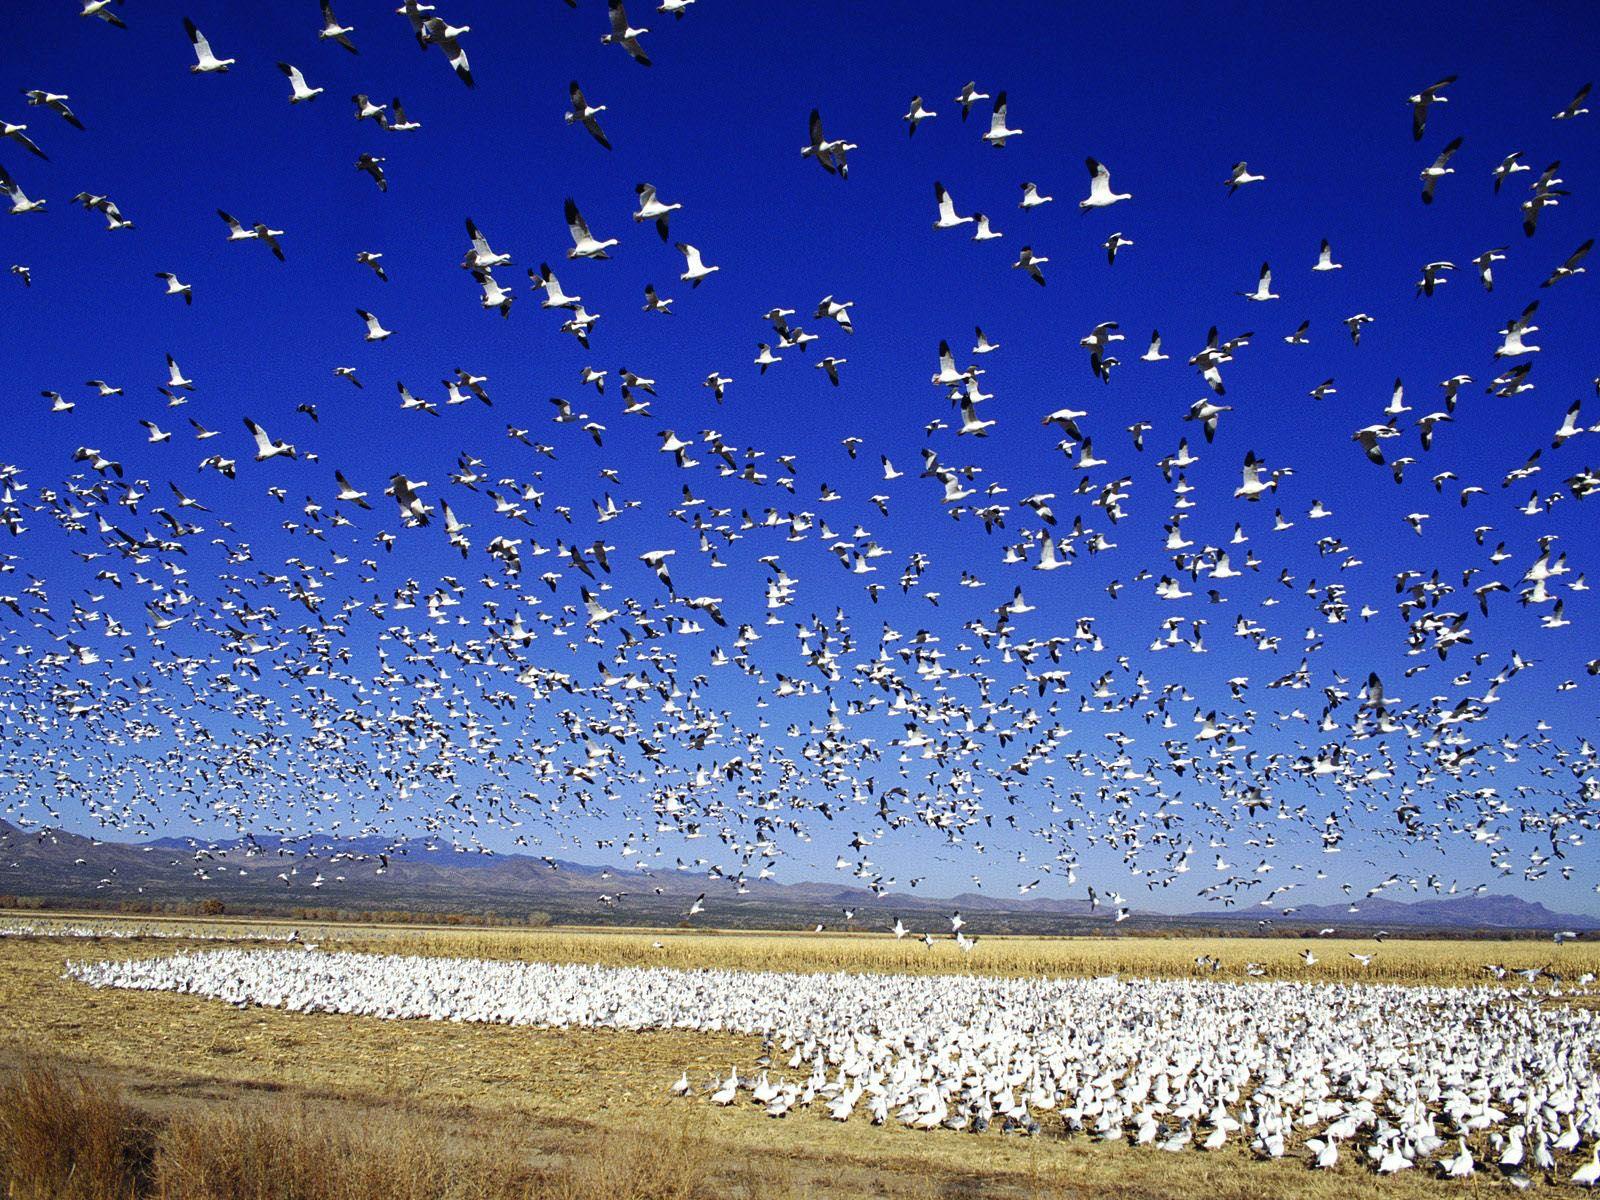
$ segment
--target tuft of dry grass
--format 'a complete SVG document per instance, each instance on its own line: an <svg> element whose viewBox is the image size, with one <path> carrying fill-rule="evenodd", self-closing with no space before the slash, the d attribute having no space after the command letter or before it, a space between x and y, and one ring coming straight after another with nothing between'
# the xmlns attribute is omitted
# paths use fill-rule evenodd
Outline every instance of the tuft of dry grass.
<svg viewBox="0 0 1600 1200"><path fill-rule="evenodd" d="M0 1089L0 1183L11 1200L131 1200L141 1194L149 1175L151 1159L151 1126L138 1110L124 1103L117 1090L92 1086L80 1076L70 1079L46 1067L27 1065L15 1080Z"/></svg>

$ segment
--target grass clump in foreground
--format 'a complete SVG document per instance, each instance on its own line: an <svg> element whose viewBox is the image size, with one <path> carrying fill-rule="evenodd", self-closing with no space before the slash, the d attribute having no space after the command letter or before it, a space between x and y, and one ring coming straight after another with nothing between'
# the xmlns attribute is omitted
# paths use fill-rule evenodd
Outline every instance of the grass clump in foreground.
<svg viewBox="0 0 1600 1200"><path fill-rule="evenodd" d="M485 1120L469 1131L445 1137L393 1116L337 1122L286 1102L212 1110L157 1118L123 1101L115 1089L34 1065L0 1088L0 1194L11 1200L373 1200L709 1200L729 1194L713 1183L711 1151L688 1133L650 1134L616 1131L561 1162L534 1167Z"/></svg>

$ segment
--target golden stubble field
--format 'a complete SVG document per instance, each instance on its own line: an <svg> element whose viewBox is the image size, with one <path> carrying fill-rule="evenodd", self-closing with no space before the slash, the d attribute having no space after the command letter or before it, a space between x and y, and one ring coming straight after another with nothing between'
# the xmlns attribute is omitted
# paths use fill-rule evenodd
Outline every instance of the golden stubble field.
<svg viewBox="0 0 1600 1200"><path fill-rule="evenodd" d="M598 1139L691 1136L713 1148L706 1170L725 1172L750 1194L870 1196L1209 1197L1477 1196L1507 1191L1490 1168L1473 1181L1441 1183L1416 1172L1384 1179L1346 1161L1334 1173L1313 1173L1299 1159L1259 1164L1231 1142L1222 1152L1174 1155L1062 1136L1047 1118L1044 1137L1028 1140L832 1123L818 1110L773 1122L753 1107L722 1108L668 1097L667 1087L685 1067L698 1085L735 1063L746 1069L760 1051L755 1039L668 1032L636 1034L302 1015L162 993L96 991L61 977L67 960L159 955L221 944L177 938L0 938L0 1071L45 1061L117 1083L131 1100L154 1111L289 1102L338 1119L411 1121L440 1128L488 1120L510 1153L535 1164L586 1152ZM1221 977L1243 979L1245 962L1261 963L1270 977L1464 983L1489 981L1483 965L1550 966L1568 980L1600 969L1600 945L1585 943L1296 940L983 938L970 956L944 941L931 948L881 935L750 934L666 931L477 930L301 925L300 934L330 952L380 952L560 962L817 971L987 972L1014 975L1186 975L1202 954L1222 958ZM247 936L288 926L254 922L206 925L204 929ZM1308 944L1320 962L1307 968L1299 956ZM1351 951L1375 956L1367 969L1348 957ZM200 932L202 923L186 921L171 932Z"/></svg>

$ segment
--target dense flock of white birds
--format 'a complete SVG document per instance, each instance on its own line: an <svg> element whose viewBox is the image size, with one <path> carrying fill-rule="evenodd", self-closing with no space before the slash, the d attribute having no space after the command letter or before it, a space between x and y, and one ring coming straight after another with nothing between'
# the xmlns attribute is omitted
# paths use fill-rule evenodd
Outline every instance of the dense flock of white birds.
<svg viewBox="0 0 1600 1200"><path fill-rule="evenodd" d="M1489 1169L1523 1184L1544 1176L1593 1183L1600 1155L1600 1010L1559 1003L1529 989L1098 979L1006 979L969 975L803 974L568 965L232 948L150 959L68 964L68 975L93 987L165 991L306 1013L638 1031L667 1029L762 1036L765 1054L708 1082L682 1075L671 1090L722 1104L760 1105L771 1118L810 1108L835 1120L861 1119L933 1130L1059 1132L1174 1151L1211 1150L1240 1141L1263 1159L1297 1155L1326 1168L1348 1155L1382 1173L1418 1168L1458 1177Z"/></svg>
<svg viewBox="0 0 1600 1200"><path fill-rule="evenodd" d="M1373 504L1344 512L1295 489L1293 447L1250 446L1252 390L1253 355L1386 354L1382 324L1394 304L1444 305L1463 288L1444 259L1424 264L1416 296L1375 296L1263 337L1217 330L1181 350L1155 332L1142 354L1112 313L1081 334L1075 386L1049 346L1049 403L993 399L984 376L1028 348L994 332L928 331L933 401L921 440L876 444L842 427L832 457L742 443L710 427L689 401L759 407L768 374L812 359L835 387L874 354L872 307L830 291L820 262L816 304L767 310L756 366L706 360L704 388L655 379L653 340L608 345L590 296L624 272L632 224L649 247L696 219L659 179L591 226L572 197L562 206L571 241L516 248L467 219L461 258L490 314L531 313L540 355L570 332L586 357L547 410L458 364L441 393L398 379L398 407L369 426L385 468L365 478L325 420L372 396L332 332L318 328L303 396L234 407L168 349L208 295L168 269L171 335L117 378L43 380L43 435L59 439L58 477L0 462L0 662L8 774L0 813L29 831L73 819L126 836L194 830L193 875L212 880L211 836L227 832L452 839L473 852L576 843L616 861L706 875L712 920L718 889L744 893L817 837L836 866L880 895L919 881L879 865L885 838L998 855L970 863L978 886L1002 856L1021 890L1080 896L1079 867L1091 853L1127 868L1098 894L1184 883L1210 902L1289 912L1352 833L1373 858L1338 873L1349 899L1487 887L1434 857L1448 847L1490 877L1573 879L1600 797L1600 750L1581 732L1496 708L1517 689L1519 714L1592 684L1600 662L1568 649L1552 663L1522 638L1567 638L1587 598L1584 526L1566 513L1600 486L1578 397L1543 427L1531 415L1541 403L1537 324L1581 309L1589 242L1547 245L1577 186L1509 147L1477 163L1449 123L1453 76L1396 102L1392 138L1451 137L1418 153L1429 220L1493 204L1509 244L1459 250L1489 290L1518 268L1550 290L1510 300L1503 330L1466 324L1439 349L1456 367L1443 382L1397 381L1386 403L1348 396L1314 368L1306 421L1368 478ZM291 85L280 119L339 102L316 79L361 70L356 40L412 38L475 87L467 46L478 31L412 0L374 20L272 18L289 63L228 57L239 32L171 20L172 77L152 86L193 89L199 106ZM972 81L947 106L917 96L904 116L918 150L961 135L1026 163L1019 220L1063 241L1115 211L1105 270L1123 271L1153 179L1124 182L1093 157L1074 213L1030 160L1014 95ZM60 231L51 143L117 136L116 114L75 109L69 91L29 88L30 121L4 124L5 142L33 155L0 176L14 219ZM845 197L849 165L900 126L895 113L850 113L852 141L800 110L804 143L749 166ZM354 101L374 215L394 201L382 146L437 133L375 80ZM687 60L702 11L671 0L659 10L687 19L651 34L615 0L583 6L616 71L636 71L658 38ZM294 269L295 230L276 229L266 196L242 220L224 209L212 236L268 289ZM1341 254L1325 240L1291 278L1284 264L1240 267L1255 289L1217 297L1224 326L1339 278ZM347 339L380 355L409 325L380 302L404 249L371 242L345 264L373 294ZM448 480L415 478L415 445L486 406L510 419L499 445L463 448ZM1054 479L1019 474L979 453L992 434L1041 424L1060 454ZM681 305L710 304L740 263L715 264L714 219L684 243ZM961 179L934 181L935 240L1000 237L986 213L963 213ZM1213 203L1272 210L1273 170L1218 164ZM567 90L586 154L612 154L600 79ZM85 0L78 30L108 40L161 9ZM1499 421L1505 462L1450 456L1454 427ZM1585 90L1537 118L1552 145L1591 126ZM78 253L75 229L50 262L15 263L17 306ZM1462 537L1428 536L1433 502L1498 513ZM1378 576L1362 555L1396 537L1416 539L1410 566ZM144 236L108 194L78 193L118 240ZM1155 598L1149 628L1129 634L1113 610L1129 592ZM1231 497L1193 483L1218 455L1242 464ZM1202 658L1226 630L1259 672ZM1014 265L1043 285L1050 256L1028 243ZM647 478L611 458L619 443L649 448ZM948 541L891 518L913 507L920 522L953 520ZM647 325L674 303L642 275L645 303ZM277 876L285 890L325 877L296 867ZM454 281L457 263L406 264ZM832 603L842 569L857 600ZM603 369L590 346L633 364ZM191 246L160 247L182 269Z"/></svg>
<svg viewBox="0 0 1600 1200"><path fill-rule="evenodd" d="M291 942L300 940L298 932L265 928L251 932L122 920L107 922L0 920L0 938L162 939L191 941L264 942Z"/></svg>

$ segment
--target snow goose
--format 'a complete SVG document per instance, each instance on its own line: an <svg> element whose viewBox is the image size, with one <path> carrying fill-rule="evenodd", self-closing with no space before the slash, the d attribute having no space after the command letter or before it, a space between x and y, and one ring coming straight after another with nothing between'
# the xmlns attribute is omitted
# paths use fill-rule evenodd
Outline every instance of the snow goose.
<svg viewBox="0 0 1600 1200"><path fill-rule="evenodd" d="M183 20L184 28L190 40L197 60L196 64L190 67L191 74L226 72L236 59L218 59L214 54L207 40L187 15Z"/></svg>
<svg viewBox="0 0 1600 1200"><path fill-rule="evenodd" d="M577 207L573 199L569 197L564 202L565 217L574 245L566 254L569 259L587 258L594 259L607 259L606 249L618 244L617 239L598 240L593 237L586 222Z"/></svg>
<svg viewBox="0 0 1600 1200"><path fill-rule="evenodd" d="M1450 160L1462 145L1462 138L1458 136L1447 144L1432 164L1422 170L1419 176L1423 184L1421 192L1422 201L1426 204L1433 204L1435 189L1439 181L1446 175L1454 173L1454 169L1448 166Z"/></svg>
<svg viewBox="0 0 1600 1200"><path fill-rule="evenodd" d="M696 288L702 280L720 269L717 265L708 266L703 263L700 251L694 246L685 242L678 242L675 247L685 256L686 269L679 277L681 281L688 282Z"/></svg>
<svg viewBox="0 0 1600 1200"><path fill-rule="evenodd" d="M649 32L648 28L631 26L622 0L607 0L611 31L600 38L602 45L618 45L642 66L651 66L651 61L638 40L640 36Z"/></svg>
<svg viewBox="0 0 1600 1200"><path fill-rule="evenodd" d="M1443 89L1457 81L1457 76L1450 75L1407 98L1407 103L1411 106L1413 117L1412 128L1414 141L1420 141L1425 130L1428 111L1430 106L1435 103L1448 103L1448 98L1443 95Z"/></svg>
<svg viewBox="0 0 1600 1200"><path fill-rule="evenodd" d="M301 71L287 62L279 61L276 65L291 83L290 103L297 104L313 100L326 90L321 87L313 88L309 87Z"/></svg>
<svg viewBox="0 0 1600 1200"><path fill-rule="evenodd" d="M600 145L609 150L613 147L602 130L597 119L599 113L606 111L606 105L593 106L587 101L578 82L574 80L569 83L570 108L564 117L567 124L580 123Z"/></svg>
<svg viewBox="0 0 1600 1200"><path fill-rule="evenodd" d="M995 96L992 111L990 128L983 136L984 140L996 148L1004 147L1008 138L1023 135L1021 129L1009 129L1006 123L1008 103L1006 91L1002 90Z"/></svg>
<svg viewBox="0 0 1600 1200"><path fill-rule="evenodd" d="M1079 202L1080 210L1105 207L1133 198L1131 193L1117 193L1112 190L1110 171L1094 157L1089 157L1085 160L1091 179L1089 196Z"/></svg>

